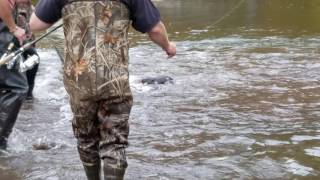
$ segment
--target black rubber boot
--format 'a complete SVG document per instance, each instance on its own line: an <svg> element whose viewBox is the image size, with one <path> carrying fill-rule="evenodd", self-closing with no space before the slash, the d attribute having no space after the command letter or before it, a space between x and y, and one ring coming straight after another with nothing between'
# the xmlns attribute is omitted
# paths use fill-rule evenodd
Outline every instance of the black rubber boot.
<svg viewBox="0 0 320 180"><path fill-rule="evenodd" d="M0 98L0 147L1 149L5 149L7 145L7 141L10 134L16 121L18 114L22 104L25 97L25 94L18 93L14 93L9 91L3 91L5 92L0 92L1 93Z"/></svg>
<svg viewBox="0 0 320 180"><path fill-rule="evenodd" d="M36 75L39 67L39 64L36 64L33 68L27 71L26 70L26 75L29 87L27 95L27 100L29 100L33 99L33 93L32 93L34 88ZM24 52L23 55L26 60L29 57L27 56L38 55L35 49L36 48L32 48L30 49L29 50Z"/></svg>
<svg viewBox="0 0 320 180"><path fill-rule="evenodd" d="M26 99L28 100L32 100L34 97L33 96L33 92L34 84L29 84L29 88Z"/></svg>
<svg viewBox="0 0 320 180"><path fill-rule="evenodd" d="M123 180L124 178L126 167L115 167L113 162L112 164L112 162L113 160L108 159L104 159L104 165L103 169L104 173L104 180Z"/></svg>
<svg viewBox="0 0 320 180"><path fill-rule="evenodd" d="M7 147L7 139L6 139L3 137L1 137L0 140L0 150L5 150Z"/></svg>
<svg viewBox="0 0 320 180"><path fill-rule="evenodd" d="M27 71L26 75L27 73L28 83L29 87L26 99L28 100L32 100L33 99L33 95L34 83L35 73L34 76L29 74L31 73L28 71ZM38 65L34 66L37 67L38 67ZM31 81L30 78L33 78ZM32 68L30 71L33 70ZM29 77L30 76L32 77Z"/></svg>
<svg viewBox="0 0 320 180"><path fill-rule="evenodd" d="M87 165L83 165L84 167L85 172L88 180L101 180L101 167L100 162L99 164L91 165L93 166Z"/></svg>

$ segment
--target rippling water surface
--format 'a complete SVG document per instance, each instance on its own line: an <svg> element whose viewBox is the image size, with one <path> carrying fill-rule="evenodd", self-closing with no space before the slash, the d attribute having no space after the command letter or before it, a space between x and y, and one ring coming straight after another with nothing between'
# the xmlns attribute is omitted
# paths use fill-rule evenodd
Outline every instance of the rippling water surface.
<svg viewBox="0 0 320 180"><path fill-rule="evenodd" d="M133 32L133 46L130 51L131 58L130 68L131 76L130 80L135 101L130 120L131 125L130 144L128 151L129 166L125 179L308 179L320 179L320 91L319 26L313 23L320 20L318 1L309 0L291 1L259 1L249 0L242 2L229 0L225 1L211 0L185 0L169 1L155 1L167 23L170 36L177 41L178 55L172 59L167 59L163 52L140 35ZM71 120L72 116L62 82L60 61L55 51L51 49L40 49L42 61L35 89L35 101L25 103L9 142L9 152L0 153L0 179L26 179L31 180L44 179L53 180L86 179L76 151L76 143L71 130ZM174 84L158 85L144 85L139 82L145 76L169 75L174 79ZM47 145L49 150L34 150L33 145ZM291 24L294 13L297 24ZM219 24L209 27L218 20Z"/></svg>

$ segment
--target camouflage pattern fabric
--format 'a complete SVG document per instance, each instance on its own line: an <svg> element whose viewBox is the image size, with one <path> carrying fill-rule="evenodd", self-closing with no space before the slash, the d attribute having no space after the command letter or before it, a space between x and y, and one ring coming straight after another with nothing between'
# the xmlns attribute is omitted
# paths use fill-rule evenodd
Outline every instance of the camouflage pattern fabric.
<svg viewBox="0 0 320 180"><path fill-rule="evenodd" d="M26 30L28 34L29 31L29 28L28 23L31 16L33 12L33 7L31 3L32 2L27 0L24 2L16 3L16 21L18 26ZM31 41L35 39L35 37L36 36L32 35L29 40L31 40Z"/></svg>
<svg viewBox="0 0 320 180"><path fill-rule="evenodd" d="M117 103L110 103L110 101L102 101L98 102L90 101L82 101L78 104L72 104L72 110L74 114L73 128L75 136L78 140L78 149L80 156L80 158L85 166L96 166L100 163L100 159L103 159L104 165L104 169L112 169L112 171L120 171L124 172L127 166L125 150L128 145L129 125L128 121L132 103L132 101ZM113 175L113 174L108 173L104 175L109 177Z"/></svg>
<svg viewBox="0 0 320 180"><path fill-rule="evenodd" d="M131 93L129 85L128 58L128 52L129 46L127 34L130 26L129 15L129 11L126 6L118 1L113 1L108 0L104 1L74 1L63 8L63 19L66 42L66 51L64 66L64 81L68 92L72 100L77 101L92 99L115 99L124 100L131 97Z"/></svg>
<svg viewBox="0 0 320 180"><path fill-rule="evenodd" d="M129 47L128 36L128 31L131 24L129 17L129 11L126 6L118 1L105 0L97 1L82 1L72 0L63 9L62 13L64 26L65 40L64 81L66 89L70 97L70 102L73 113L74 113L73 126L75 136L78 140L78 150L82 161L86 170L91 168L85 167L97 167L100 163L100 159L104 159L104 164L105 178L116 179L122 179L127 166L125 149L128 145L129 124L128 123L129 116L132 105L132 96L129 84L128 59L128 51ZM90 173L86 172L88 178Z"/></svg>

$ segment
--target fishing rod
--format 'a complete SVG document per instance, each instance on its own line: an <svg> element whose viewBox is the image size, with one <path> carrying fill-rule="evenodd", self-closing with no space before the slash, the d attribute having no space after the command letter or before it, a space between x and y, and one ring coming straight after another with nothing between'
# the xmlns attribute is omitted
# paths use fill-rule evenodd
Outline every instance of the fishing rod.
<svg viewBox="0 0 320 180"><path fill-rule="evenodd" d="M27 50L28 49L32 47L32 45L33 45L44 38L45 37L47 36L58 29L64 25L62 24L60 24L60 25L53 28L53 29L46 33L41 36L33 41L30 42L24 45L17 50L18 51L13 52L6 56L1 58L0 61L0 66L1 66L9 62L11 59Z"/></svg>

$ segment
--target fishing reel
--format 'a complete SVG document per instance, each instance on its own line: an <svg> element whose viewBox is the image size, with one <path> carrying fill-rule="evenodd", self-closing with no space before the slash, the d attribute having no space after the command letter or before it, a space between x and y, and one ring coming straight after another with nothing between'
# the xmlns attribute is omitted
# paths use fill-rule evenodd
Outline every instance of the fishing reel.
<svg viewBox="0 0 320 180"><path fill-rule="evenodd" d="M14 58L7 63L7 69L13 69L15 68L19 70L19 72L26 72L26 71L31 69L37 64L39 64L40 59L38 55L34 54L35 55L28 56L27 59L23 60L25 59L20 55L15 56Z"/></svg>
<svg viewBox="0 0 320 180"><path fill-rule="evenodd" d="M9 44L7 52L3 54L3 55L0 59L0 66L7 64L16 64L14 63L18 61L17 57L18 59L19 55L21 57L21 54L32 47L33 45L42 39L50 34L63 26L63 24L60 24L48 32L44 34L38 38L32 41L25 44L17 50L13 52L9 53L11 51L10 45ZM25 71L30 68L31 68L36 64L39 62L39 57L37 54L36 57L32 55L30 56L32 57L28 57L26 61L22 61L23 58L19 58L20 59L19 61L21 65L21 71ZM12 69L11 65L8 67Z"/></svg>
<svg viewBox="0 0 320 180"><path fill-rule="evenodd" d="M20 73L21 72L24 72L31 69L37 64L39 63L40 59L40 58L36 53L34 54L29 55L25 58L23 57L21 53L20 53L16 55L10 60L6 63L7 69L18 69ZM12 49L14 45L12 44L14 43L10 43L8 47L7 52L0 58L2 59L6 57Z"/></svg>

